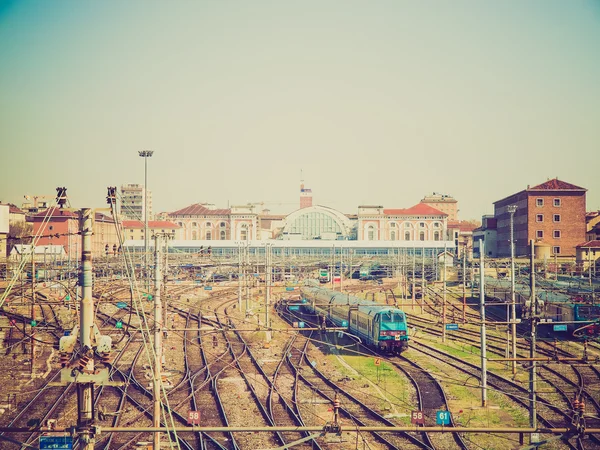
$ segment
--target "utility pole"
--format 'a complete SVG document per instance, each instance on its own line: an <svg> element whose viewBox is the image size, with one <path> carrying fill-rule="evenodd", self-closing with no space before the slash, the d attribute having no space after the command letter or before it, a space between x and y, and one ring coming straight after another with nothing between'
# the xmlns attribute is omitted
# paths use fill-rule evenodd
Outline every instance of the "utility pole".
<svg viewBox="0 0 600 450"><path fill-rule="evenodd" d="M242 263L241 244L238 244L238 249L237 253L238 259L238 310L241 314L242 304Z"/></svg>
<svg viewBox="0 0 600 450"><path fill-rule="evenodd" d="M271 333L269 329L269 324L270 320L269 316L270 302L270 295L272 270L271 253L271 244L266 243L265 248L265 318L266 338L266 342L270 344L271 338Z"/></svg>
<svg viewBox="0 0 600 450"><path fill-rule="evenodd" d="M508 205L508 211L510 215L510 241L511 263L511 318L512 322L511 325L512 355L513 359L512 366L512 372L514 376L517 372L517 353L516 338L517 334L516 327L516 307L515 284L515 264L514 260L515 256L514 241L514 215L517 209L517 205Z"/></svg>
<svg viewBox="0 0 600 450"><path fill-rule="evenodd" d="M82 237L82 269L79 283L81 287L82 296L80 304L80 354L88 355L92 348L91 340L94 323L94 309L92 291L92 210L87 208L81 210L80 221L80 229ZM90 427L94 419L93 392L94 382L82 382L77 384L78 427L81 431L82 450L94 450L94 440ZM94 373L94 360L92 356L83 368L84 372Z"/></svg>
<svg viewBox="0 0 600 450"><path fill-rule="evenodd" d="M334 280L335 268L335 245L333 245L332 248L331 260L330 271L330 284L331 290L335 290Z"/></svg>
<svg viewBox="0 0 600 450"><path fill-rule="evenodd" d="M529 406L530 420L530 428L537 428L536 393L536 363L535 359L536 347L536 323L538 311L537 310L537 299L535 285L535 242L532 238L530 242L531 251L530 272L530 286L531 328L531 333L530 352L531 364L529 374L529 384L530 388L529 397L530 402Z"/></svg>
<svg viewBox="0 0 600 450"><path fill-rule="evenodd" d="M343 247L341 247L340 250L340 292L343 292Z"/></svg>
<svg viewBox="0 0 600 450"><path fill-rule="evenodd" d="M155 364L153 388L153 427L160 427L161 407L160 391L161 387L162 351L162 313L161 290L161 284L162 278L160 262L161 240L161 236L157 234L155 237L155 247L154 251L155 261L155 270L154 283L155 287L154 298L154 340ZM153 437L154 450L160 449L160 433L156 432Z"/></svg>
<svg viewBox="0 0 600 450"><path fill-rule="evenodd" d="M480 249L480 305L481 327L481 365L482 377L481 381L482 391L482 407L487 407L487 369L486 336L486 329L485 322L486 318L485 309L485 288L484 283L485 271L484 262L485 244L482 239Z"/></svg>
<svg viewBox="0 0 600 450"><path fill-rule="evenodd" d="M246 310L245 314L247 315L250 308L250 288L248 278L249 274L248 271L250 267L249 248L249 244L246 240L244 248L244 256L245 260L244 271L245 289L246 299Z"/></svg>
<svg viewBox="0 0 600 450"><path fill-rule="evenodd" d="M425 248L423 245L422 250L422 262L421 283L421 314L425 313L424 312L424 307L425 285L425 277L424 273L425 267Z"/></svg>
<svg viewBox="0 0 600 450"><path fill-rule="evenodd" d="M447 244L444 244L443 268L443 297L442 302L443 300L442 313L442 342L445 343L446 341L446 325L447 321L446 312L447 307L446 302L446 254Z"/></svg>
<svg viewBox="0 0 600 450"><path fill-rule="evenodd" d="M414 245L413 244L412 272L412 282L411 287L412 295L411 293L412 309L410 309L414 312L416 296L415 289L415 274L416 254L416 250Z"/></svg>
<svg viewBox="0 0 600 450"><path fill-rule="evenodd" d="M31 376L33 377L34 370L35 350L34 327L34 322L36 321L35 306L35 300L36 278L35 253L35 247L32 243L31 250L31 257L32 263L31 267L32 285L32 295L31 318L32 318L31 325L31 340L30 338L31 346L30 344L31 352Z"/></svg>
<svg viewBox="0 0 600 450"><path fill-rule="evenodd" d="M466 256L467 248L466 243L463 248L463 274L462 278L463 298L463 306L462 311L463 315L462 319L463 323L466 323Z"/></svg>

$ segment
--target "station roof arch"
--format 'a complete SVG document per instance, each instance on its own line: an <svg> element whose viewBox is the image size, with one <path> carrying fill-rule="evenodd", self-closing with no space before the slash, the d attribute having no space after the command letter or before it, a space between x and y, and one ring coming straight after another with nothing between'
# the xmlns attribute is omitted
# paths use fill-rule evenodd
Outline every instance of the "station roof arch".
<svg viewBox="0 0 600 450"><path fill-rule="evenodd" d="M310 207L298 209L287 216L284 221L281 237L283 239L306 240L322 239L323 240L343 240L352 239L352 223L343 213L331 208L317 205Z"/></svg>

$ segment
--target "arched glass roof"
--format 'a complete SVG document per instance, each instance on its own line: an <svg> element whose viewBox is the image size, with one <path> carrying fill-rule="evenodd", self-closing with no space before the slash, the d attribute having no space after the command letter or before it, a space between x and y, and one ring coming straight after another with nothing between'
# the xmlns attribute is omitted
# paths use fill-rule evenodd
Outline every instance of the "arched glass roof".
<svg viewBox="0 0 600 450"><path fill-rule="evenodd" d="M312 206L314 207L305 208L298 210L286 217L282 235L283 239L299 239L306 240L317 239L336 240L349 238L351 225L349 219L339 212L330 208L319 206Z"/></svg>

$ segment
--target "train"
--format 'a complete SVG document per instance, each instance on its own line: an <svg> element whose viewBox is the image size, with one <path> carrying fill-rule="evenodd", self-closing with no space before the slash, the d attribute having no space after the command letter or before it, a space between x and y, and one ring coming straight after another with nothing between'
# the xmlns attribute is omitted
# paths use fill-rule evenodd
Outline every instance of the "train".
<svg viewBox="0 0 600 450"><path fill-rule="evenodd" d="M351 334L358 337L368 346L377 350L395 354L399 354L408 348L409 339L408 326L405 314L402 310L324 288L309 286L301 287L302 296L306 301L303 306L311 312L341 327L347 327Z"/></svg>
<svg viewBox="0 0 600 450"><path fill-rule="evenodd" d="M319 282L322 283L328 283L330 280L330 275L328 270L324 269L320 269L319 274Z"/></svg>
<svg viewBox="0 0 600 450"><path fill-rule="evenodd" d="M600 324L600 305L595 304L572 303L568 302L562 303L555 302L551 303L547 303L544 309L543 317L549 320L546 324L546 335L567 338L571 336L578 338L582 337L582 333L578 331L587 325ZM554 322L566 322L563 327L549 327ZM590 334L596 335L596 327L589 327L589 331L594 331Z"/></svg>

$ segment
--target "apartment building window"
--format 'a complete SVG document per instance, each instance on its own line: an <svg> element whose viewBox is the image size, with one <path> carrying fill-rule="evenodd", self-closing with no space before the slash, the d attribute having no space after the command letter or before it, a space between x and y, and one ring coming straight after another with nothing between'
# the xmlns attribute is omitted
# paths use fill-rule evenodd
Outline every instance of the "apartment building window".
<svg viewBox="0 0 600 450"><path fill-rule="evenodd" d="M542 239L543 237L543 230L537 230L536 233L536 238L538 239Z"/></svg>
<svg viewBox="0 0 600 450"><path fill-rule="evenodd" d="M411 240L410 233L411 232L407 231L405 233L405 240L407 241Z"/></svg>
<svg viewBox="0 0 600 450"><path fill-rule="evenodd" d="M560 246L554 246L553 249L553 254L558 254L562 253L560 251Z"/></svg>
<svg viewBox="0 0 600 450"><path fill-rule="evenodd" d="M561 205L561 199L559 198L555 198L554 200L553 198L553 203L554 207L560 207Z"/></svg>
<svg viewBox="0 0 600 450"><path fill-rule="evenodd" d="M561 238L561 231L559 230L554 230L553 232L553 236L556 240L557 239Z"/></svg>
<svg viewBox="0 0 600 450"><path fill-rule="evenodd" d="M420 241L424 241L425 239L425 234L422 230L419 234L419 237Z"/></svg>
<svg viewBox="0 0 600 450"><path fill-rule="evenodd" d="M554 222L559 222L561 221L561 217L560 214L554 214L553 218Z"/></svg>
<svg viewBox="0 0 600 450"><path fill-rule="evenodd" d="M536 221L539 222L543 222L543 214L537 214L536 217Z"/></svg>
<svg viewBox="0 0 600 450"><path fill-rule="evenodd" d="M396 240L396 233L395 231L391 231L391 240Z"/></svg>
<svg viewBox="0 0 600 450"><path fill-rule="evenodd" d="M543 207L544 205L544 199L542 198L537 198L536 201L536 206L539 207Z"/></svg>

